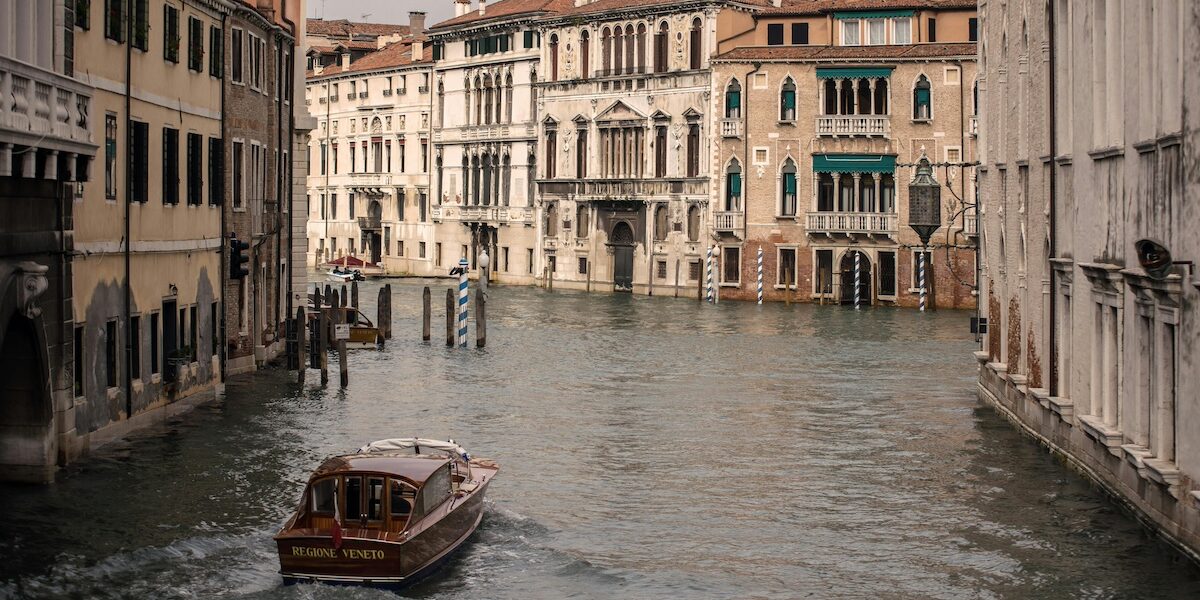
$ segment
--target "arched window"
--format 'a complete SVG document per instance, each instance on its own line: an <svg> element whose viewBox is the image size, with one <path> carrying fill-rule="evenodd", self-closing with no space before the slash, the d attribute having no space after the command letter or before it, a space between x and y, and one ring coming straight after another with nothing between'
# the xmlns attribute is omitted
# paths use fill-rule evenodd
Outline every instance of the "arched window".
<svg viewBox="0 0 1200 600"><path fill-rule="evenodd" d="M888 80L885 78L880 78L875 81L874 100L874 114L879 115L885 115L889 114L888 99Z"/></svg>
<svg viewBox="0 0 1200 600"><path fill-rule="evenodd" d="M491 124L493 121L493 109L494 93L491 76L487 74L483 80L483 118L481 122L484 124Z"/></svg>
<svg viewBox="0 0 1200 600"><path fill-rule="evenodd" d="M914 87L913 94L914 107L913 114L914 120L927 120L931 119L931 87L928 79L925 75L921 75Z"/></svg>
<svg viewBox="0 0 1200 600"><path fill-rule="evenodd" d="M861 174L859 181L859 192L858 211L872 213L877 211L877 207L875 195L875 180L873 176L869 174Z"/></svg>
<svg viewBox="0 0 1200 600"><path fill-rule="evenodd" d="M839 114L844 115L854 115L854 100L853 81L846 79L839 82Z"/></svg>
<svg viewBox="0 0 1200 600"><path fill-rule="evenodd" d="M494 92L494 123L502 123L502 108L504 95L504 91L501 87L501 83L498 74L493 82Z"/></svg>
<svg viewBox="0 0 1200 600"><path fill-rule="evenodd" d="M556 129L548 128L546 132L546 159L545 174L547 179L552 179L556 177L557 135Z"/></svg>
<svg viewBox="0 0 1200 600"><path fill-rule="evenodd" d="M739 81L735 79L728 84L726 89L725 100L725 118L741 118L741 95L742 89Z"/></svg>
<svg viewBox="0 0 1200 600"><path fill-rule="evenodd" d="M547 204L545 226L545 235L550 238L557 237L558 234L557 229L558 221L557 206L554 202Z"/></svg>
<svg viewBox="0 0 1200 600"><path fill-rule="evenodd" d="M979 115L979 91L978 80L975 80L973 86L973 110L973 114L977 116Z"/></svg>
<svg viewBox="0 0 1200 600"><path fill-rule="evenodd" d="M838 115L838 94L836 81L832 79L826 79L823 84L824 100L824 115Z"/></svg>
<svg viewBox="0 0 1200 600"><path fill-rule="evenodd" d="M742 194L742 176L740 164L735 158L727 167L726 176L725 211L735 211L740 210Z"/></svg>
<svg viewBox="0 0 1200 600"><path fill-rule="evenodd" d="M637 73L646 73L646 35L647 31L644 23L638 25L637 32Z"/></svg>
<svg viewBox="0 0 1200 600"><path fill-rule="evenodd" d="M857 111L859 115L871 114L873 97L870 87L870 83L868 79L859 79L857 82Z"/></svg>
<svg viewBox="0 0 1200 600"><path fill-rule="evenodd" d="M550 56L550 81L558 81L558 35L551 35L549 46Z"/></svg>
<svg viewBox="0 0 1200 600"><path fill-rule="evenodd" d="M692 242L698 241L700 225L700 210L698 206L693 204L688 208L687 234L688 240Z"/></svg>
<svg viewBox="0 0 1200 600"><path fill-rule="evenodd" d="M466 205L470 204L471 169L468 157L464 155L462 161L462 191L461 196L462 204Z"/></svg>
<svg viewBox="0 0 1200 600"><path fill-rule="evenodd" d="M666 239L668 232L667 208L665 204L658 204L655 209L654 220L654 237L655 241L662 241Z"/></svg>
<svg viewBox="0 0 1200 600"><path fill-rule="evenodd" d="M589 156L588 147L588 129L586 123L580 123L577 128L576 135L576 178L587 178L587 169Z"/></svg>
<svg viewBox="0 0 1200 600"><path fill-rule="evenodd" d="M833 176L827 173L821 173L818 177L818 195L817 210L823 212L831 212L835 210L835 186Z"/></svg>
<svg viewBox="0 0 1200 600"><path fill-rule="evenodd" d="M781 171L781 216L794 217L797 211L797 179L796 174L797 170L795 162L790 158L785 161Z"/></svg>
<svg viewBox="0 0 1200 600"><path fill-rule="evenodd" d="M578 204L576 210L576 237L583 238L587 237L590 226L589 221L589 214L587 205L583 204Z"/></svg>
<svg viewBox="0 0 1200 600"><path fill-rule="evenodd" d="M896 213L895 194L895 184L894 177L888 174L880 175L880 195L878 208L879 212L886 213Z"/></svg>
<svg viewBox="0 0 1200 600"><path fill-rule="evenodd" d="M665 73L668 69L668 58L669 27L667 22L663 21L660 25L655 37L654 48L655 73Z"/></svg>
<svg viewBox="0 0 1200 600"><path fill-rule="evenodd" d="M702 23L701 19L697 18L693 21L690 33L690 61L689 68L693 70L700 70L702 61Z"/></svg>
<svg viewBox="0 0 1200 600"><path fill-rule="evenodd" d="M849 174L841 174L839 178L839 203L838 210L842 212L850 212L854 210L854 184L853 177Z"/></svg>
<svg viewBox="0 0 1200 600"><path fill-rule="evenodd" d="M445 91L443 82L439 81L437 93L438 97L438 127L444 127L445 103Z"/></svg>
<svg viewBox="0 0 1200 600"><path fill-rule="evenodd" d="M635 46L634 27L631 24L626 26L625 31L625 73L635 73Z"/></svg>
<svg viewBox="0 0 1200 600"><path fill-rule="evenodd" d="M687 166L686 177L695 177L699 176L700 152L700 124L694 122L689 124L688 128L687 145Z"/></svg>
<svg viewBox="0 0 1200 600"><path fill-rule="evenodd" d="M506 113L506 122L511 123L513 116L513 81L511 73L506 75L505 87Z"/></svg>
<svg viewBox="0 0 1200 600"><path fill-rule="evenodd" d="M580 50L580 63L579 70L581 79L588 79L590 70L590 36L588 30L583 30L580 34L579 44Z"/></svg>
<svg viewBox="0 0 1200 600"><path fill-rule="evenodd" d="M473 88L474 89L475 105L474 109L475 115L475 124L483 124L482 103L483 94L482 89L481 80L479 76L475 76ZM469 105L467 110L470 110Z"/></svg>
<svg viewBox="0 0 1200 600"><path fill-rule="evenodd" d="M792 79L787 77L781 89L780 104L780 120L785 121L795 121L796 117L796 87Z"/></svg>
<svg viewBox="0 0 1200 600"><path fill-rule="evenodd" d="M610 74L611 64L612 42L611 30L606 26L602 31L601 37L602 53L602 64L601 77Z"/></svg>
<svg viewBox="0 0 1200 600"><path fill-rule="evenodd" d="M613 71L609 74L618 74L623 73L624 33L622 28L618 26L614 28L613 59Z"/></svg>

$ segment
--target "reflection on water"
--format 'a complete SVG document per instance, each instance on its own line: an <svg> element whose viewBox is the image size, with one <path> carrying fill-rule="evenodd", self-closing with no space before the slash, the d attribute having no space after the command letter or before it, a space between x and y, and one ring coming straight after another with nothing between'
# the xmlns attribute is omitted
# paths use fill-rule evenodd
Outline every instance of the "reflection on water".
<svg viewBox="0 0 1200 600"><path fill-rule="evenodd" d="M385 350L352 353L350 389L298 386L286 372L272 371L230 382L224 399L105 451L71 470L53 487L0 486L5 532L0 538L0 596L134 598L390 598L388 591L281 585L271 536L293 508L308 472L324 457L378 438L401 436L454 437L474 453L498 459L504 469L490 490L487 518L471 545L445 570L405 594L430 598L783 598L810 597L1048 598L1196 597L1200 592L1198 571L1153 540L1097 492L977 401L966 314L725 303L715 307L685 300L493 288L487 350L453 350L420 343L420 286L395 283L395 338ZM360 297L376 298L375 285L366 285Z"/></svg>

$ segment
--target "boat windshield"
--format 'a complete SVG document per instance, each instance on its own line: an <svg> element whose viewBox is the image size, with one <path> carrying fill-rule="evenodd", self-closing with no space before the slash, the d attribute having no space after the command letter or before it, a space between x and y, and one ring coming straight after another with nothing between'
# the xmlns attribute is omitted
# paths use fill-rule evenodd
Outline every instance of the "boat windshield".
<svg viewBox="0 0 1200 600"><path fill-rule="evenodd" d="M447 463L426 479L421 491L422 501L422 513L427 514L442 503L451 494L451 465Z"/></svg>

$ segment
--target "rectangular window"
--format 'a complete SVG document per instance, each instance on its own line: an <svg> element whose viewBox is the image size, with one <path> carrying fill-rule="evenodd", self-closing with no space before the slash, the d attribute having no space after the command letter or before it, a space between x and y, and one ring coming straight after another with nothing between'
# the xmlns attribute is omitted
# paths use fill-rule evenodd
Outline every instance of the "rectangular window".
<svg viewBox="0 0 1200 600"><path fill-rule="evenodd" d="M90 30L90 15L91 5L90 0L75 0L74 5L74 26L84 30Z"/></svg>
<svg viewBox="0 0 1200 600"><path fill-rule="evenodd" d="M141 341L140 334L140 316L136 315L130 317L130 328L129 332L130 340L130 369L132 379L141 379L140 362Z"/></svg>
<svg viewBox="0 0 1200 600"><path fill-rule="evenodd" d="M171 128L163 127L163 158L161 176L162 174L162 204L178 204L179 200L179 130Z"/></svg>
<svg viewBox="0 0 1200 600"><path fill-rule="evenodd" d="M223 140L219 138L209 138L209 204L215 206L223 204L224 184L224 171L225 173Z"/></svg>
<svg viewBox="0 0 1200 600"><path fill-rule="evenodd" d="M878 255L879 272L878 277L879 286L878 293L879 296L896 296L896 261L894 252L886 251L881 251Z"/></svg>
<svg viewBox="0 0 1200 600"><path fill-rule="evenodd" d="M338 208L338 197L336 193L330 193L330 209L329 220L337 220Z"/></svg>
<svg viewBox="0 0 1200 600"><path fill-rule="evenodd" d="M971 42L978 42L978 18L968 18L968 40Z"/></svg>
<svg viewBox="0 0 1200 600"><path fill-rule="evenodd" d="M772 46L784 45L784 25L781 23L776 24L775 23L767 25L767 44Z"/></svg>
<svg viewBox="0 0 1200 600"><path fill-rule="evenodd" d="M151 313L150 320L150 342L151 364L151 374L158 374L160 371L161 350L160 345L160 313Z"/></svg>
<svg viewBox="0 0 1200 600"><path fill-rule="evenodd" d="M426 258L426 242L419 242L418 247L418 258L422 259Z"/></svg>
<svg viewBox="0 0 1200 600"><path fill-rule="evenodd" d="M233 197L233 208L243 208L244 160L244 143L234 140L233 145L232 165L233 169L232 191Z"/></svg>
<svg viewBox="0 0 1200 600"><path fill-rule="evenodd" d="M722 284L735 284L740 282L740 248L729 246L722 248Z"/></svg>
<svg viewBox="0 0 1200 600"><path fill-rule="evenodd" d="M502 267L501 268L504 273L509 271L509 247L501 247L501 263Z"/></svg>
<svg viewBox="0 0 1200 600"><path fill-rule="evenodd" d="M441 242L435 242L435 266L441 267L443 263L442 256L443 255ZM424 244L424 242L421 243Z"/></svg>
<svg viewBox="0 0 1200 600"><path fill-rule="evenodd" d="M793 23L791 26L791 45L805 45L809 44L809 23Z"/></svg>
<svg viewBox="0 0 1200 600"><path fill-rule="evenodd" d="M198 206L203 203L203 179L202 175L203 163L203 138L200 134L188 133L187 140L187 163L188 167L187 180L187 194L188 204Z"/></svg>
<svg viewBox="0 0 1200 600"><path fill-rule="evenodd" d="M936 27L937 23L936 18L931 17L927 19L927 34L928 42L937 42L937 31Z"/></svg>
<svg viewBox="0 0 1200 600"><path fill-rule="evenodd" d="M842 45L847 46L855 46L860 45L861 22L856 19L841 20L842 34Z"/></svg>
<svg viewBox="0 0 1200 600"><path fill-rule="evenodd" d="M117 153L117 118L115 114L107 113L105 117L105 195L107 199L115 200L117 196L116 169Z"/></svg>
<svg viewBox="0 0 1200 600"><path fill-rule="evenodd" d="M244 64L243 49L244 39L242 30L235 28L231 30L231 78L234 83L244 83Z"/></svg>
<svg viewBox="0 0 1200 600"><path fill-rule="evenodd" d="M203 72L203 57L204 51L203 28L203 23L198 19L194 17L189 17L189 31L188 64L189 69L198 73Z"/></svg>
<svg viewBox="0 0 1200 600"><path fill-rule="evenodd" d="M405 244L404 240L397 240L397 254L400 258L405 256Z"/></svg>
<svg viewBox="0 0 1200 600"><path fill-rule="evenodd" d="M893 21L894 27L892 44L912 44L912 18L904 17L906 18L898 18Z"/></svg>
<svg viewBox="0 0 1200 600"><path fill-rule="evenodd" d="M687 276L689 281L696 281L700 279L701 273L701 262L698 260L693 260L688 262L688 274Z"/></svg>
<svg viewBox="0 0 1200 600"><path fill-rule="evenodd" d="M210 75L219 79L223 77L224 70L223 57L223 41L222 30L216 26L210 26L210 34L209 71Z"/></svg>
<svg viewBox="0 0 1200 600"><path fill-rule="evenodd" d="M176 7L169 5L164 5L164 56L165 60L175 63L179 62L180 39L179 22L179 11Z"/></svg>
<svg viewBox="0 0 1200 600"><path fill-rule="evenodd" d="M534 264L533 249L527 249L527 274L533 274L534 270Z"/></svg>
<svg viewBox="0 0 1200 600"><path fill-rule="evenodd" d="M110 320L106 322L105 333L106 363L106 383L107 387L112 388L117 386L118 376L118 357L117 320Z"/></svg>
<svg viewBox="0 0 1200 600"><path fill-rule="evenodd" d="M198 350L198 323L197 306L192 306L188 308L189 338L190 359L193 363L197 360Z"/></svg>
<svg viewBox="0 0 1200 600"><path fill-rule="evenodd" d="M588 261L587 257L578 257L578 273L582 275L586 275L588 271Z"/></svg>
<svg viewBox="0 0 1200 600"><path fill-rule="evenodd" d="M106 38L119 42L125 42L125 12L127 4L127 0L105 0L104 6L105 10L105 18L104 25Z"/></svg>
<svg viewBox="0 0 1200 600"><path fill-rule="evenodd" d="M126 0L134 3L133 13L132 36L132 46L144 52L148 50L149 26L149 0Z"/></svg>
<svg viewBox="0 0 1200 600"><path fill-rule="evenodd" d="M129 125L131 139L130 143L131 165L129 176L132 184L132 201L143 203L148 202L149 160L149 124L141 122L133 121Z"/></svg>
<svg viewBox="0 0 1200 600"><path fill-rule="evenodd" d="M796 269L796 248L780 248L777 277L777 284L786 286L790 289L795 289L797 278Z"/></svg>
<svg viewBox="0 0 1200 600"><path fill-rule="evenodd" d="M867 25L867 45L881 45L886 43L886 21L883 19L870 19L866 21Z"/></svg>
<svg viewBox="0 0 1200 600"><path fill-rule="evenodd" d="M816 270L814 282L814 292L818 294L831 294L833 287L833 250L816 250Z"/></svg>
<svg viewBox="0 0 1200 600"><path fill-rule="evenodd" d="M84 358L84 334L85 328L83 324L77 324L74 328L73 350L74 360L73 372L74 384L74 397L80 397L85 395L84 386L84 375L85 371Z"/></svg>
<svg viewBox="0 0 1200 600"><path fill-rule="evenodd" d="M218 356L220 344L218 334L219 314L218 316L219 306L218 302L212 302L210 310L210 356Z"/></svg>
<svg viewBox="0 0 1200 600"><path fill-rule="evenodd" d="M660 280L665 280L667 276L667 262L663 260L656 261L656 277Z"/></svg>

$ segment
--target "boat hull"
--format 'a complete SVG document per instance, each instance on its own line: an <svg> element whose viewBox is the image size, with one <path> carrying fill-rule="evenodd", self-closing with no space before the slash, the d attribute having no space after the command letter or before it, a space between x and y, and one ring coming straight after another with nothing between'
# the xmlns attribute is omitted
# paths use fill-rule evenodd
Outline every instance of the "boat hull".
<svg viewBox="0 0 1200 600"><path fill-rule="evenodd" d="M346 529L341 545L336 549L330 536L303 529L276 537L280 561L280 572L286 583L315 582L338 584L401 587L413 584L437 570L471 537L482 520L484 490L480 489L462 498L446 503L451 505L430 516L437 518L408 538L398 541L377 538L374 532Z"/></svg>

